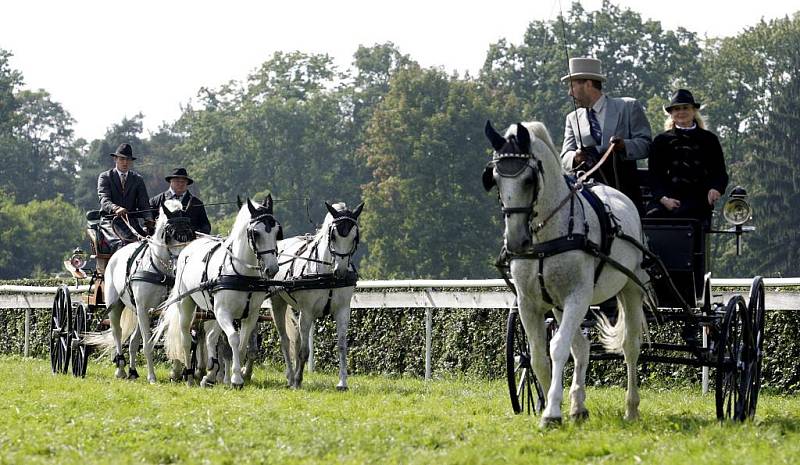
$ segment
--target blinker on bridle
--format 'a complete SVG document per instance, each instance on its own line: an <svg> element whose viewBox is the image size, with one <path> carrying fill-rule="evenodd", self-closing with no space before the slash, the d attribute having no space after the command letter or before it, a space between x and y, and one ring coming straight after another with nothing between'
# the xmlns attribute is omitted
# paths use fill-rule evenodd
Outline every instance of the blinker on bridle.
<svg viewBox="0 0 800 465"><path fill-rule="evenodd" d="M495 152L489 165L494 168L501 177L512 178L518 177L525 169L530 168L536 176L536 171L542 172L542 163L533 154L515 153L499 153ZM505 216L512 214L520 213L535 217L536 215L532 204L524 207L505 207L501 200L501 210ZM536 170L526 160L535 160L537 164ZM517 160L517 163L509 163Z"/></svg>

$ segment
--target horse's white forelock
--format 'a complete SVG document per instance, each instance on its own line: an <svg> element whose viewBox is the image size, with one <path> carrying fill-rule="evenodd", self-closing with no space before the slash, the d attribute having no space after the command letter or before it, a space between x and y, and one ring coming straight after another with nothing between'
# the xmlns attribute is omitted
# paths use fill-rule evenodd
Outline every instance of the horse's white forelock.
<svg viewBox="0 0 800 465"><path fill-rule="evenodd" d="M183 207L180 201L176 199L169 199L164 202L164 206L169 212L173 213L177 211L182 210ZM156 223L156 229L163 227L167 220L166 215L160 214L162 212L158 212L158 217Z"/></svg>
<svg viewBox="0 0 800 465"><path fill-rule="evenodd" d="M318 230L315 238L320 239L324 237L327 233L331 224L334 220L333 216L328 212L326 216L324 221L322 225ZM331 205L335 210L339 211L343 211L347 210L347 206L345 202L339 202Z"/></svg>
<svg viewBox="0 0 800 465"><path fill-rule="evenodd" d="M552 157L553 161L560 165L559 156L548 130L543 123L534 121L520 123L528 130L531 137L531 150L536 155L544 154ZM505 136L516 135L517 128L516 124L512 124L506 131Z"/></svg>

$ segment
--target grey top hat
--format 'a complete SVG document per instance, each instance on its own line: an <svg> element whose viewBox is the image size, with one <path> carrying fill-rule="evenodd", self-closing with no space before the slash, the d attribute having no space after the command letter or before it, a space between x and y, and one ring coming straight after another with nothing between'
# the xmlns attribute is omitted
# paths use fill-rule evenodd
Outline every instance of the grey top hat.
<svg viewBox="0 0 800 465"><path fill-rule="evenodd" d="M117 149L115 153L108 154L113 157L128 158L132 160L136 160L137 159L133 156L133 152L130 144L126 143L121 143Z"/></svg>
<svg viewBox="0 0 800 465"><path fill-rule="evenodd" d="M595 80L603 82L606 81L606 76L602 74L601 63L599 59L584 57L582 58L571 58L569 61L569 74L562 77L560 82L577 79L586 79Z"/></svg>

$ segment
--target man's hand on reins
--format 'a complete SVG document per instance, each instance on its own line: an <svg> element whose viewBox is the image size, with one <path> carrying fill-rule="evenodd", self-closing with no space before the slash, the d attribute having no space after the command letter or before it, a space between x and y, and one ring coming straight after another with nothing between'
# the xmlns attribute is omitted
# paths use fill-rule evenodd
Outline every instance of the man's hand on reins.
<svg viewBox="0 0 800 465"><path fill-rule="evenodd" d="M610 139L609 143L614 146L614 153L625 153L626 149L625 148L625 143L623 138L616 136L612 136Z"/></svg>

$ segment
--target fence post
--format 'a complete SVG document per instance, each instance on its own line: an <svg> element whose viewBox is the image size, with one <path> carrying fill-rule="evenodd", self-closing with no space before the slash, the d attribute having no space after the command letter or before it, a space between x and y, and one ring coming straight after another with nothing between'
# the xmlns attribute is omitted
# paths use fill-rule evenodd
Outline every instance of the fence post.
<svg viewBox="0 0 800 465"><path fill-rule="evenodd" d="M26 303L25 315L24 326L24 346L23 353L24 357L29 357L30 339L30 329L31 309L31 305L26 294L23 294L23 297Z"/></svg>
<svg viewBox="0 0 800 465"><path fill-rule="evenodd" d="M425 308L425 380L430 380L431 378L432 341L432 318L433 308L435 305L431 295L432 288L425 289L425 294L431 306Z"/></svg>

